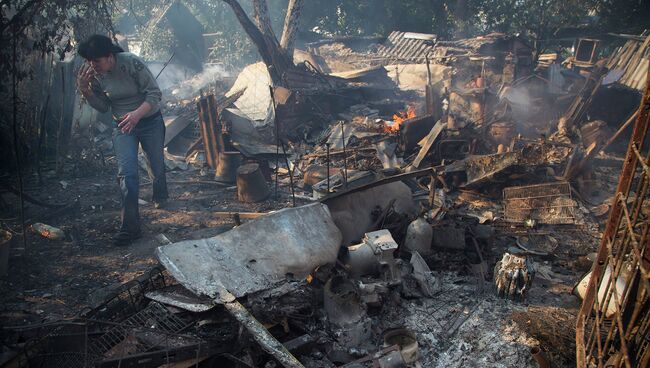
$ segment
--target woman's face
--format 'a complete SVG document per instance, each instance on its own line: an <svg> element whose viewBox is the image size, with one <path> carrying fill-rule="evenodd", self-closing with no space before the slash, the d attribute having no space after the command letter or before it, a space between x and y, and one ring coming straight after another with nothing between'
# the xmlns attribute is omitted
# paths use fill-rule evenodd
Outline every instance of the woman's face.
<svg viewBox="0 0 650 368"><path fill-rule="evenodd" d="M105 74L111 71L115 63L114 55L110 54L109 56L103 57L88 60L91 66L96 72L101 74Z"/></svg>

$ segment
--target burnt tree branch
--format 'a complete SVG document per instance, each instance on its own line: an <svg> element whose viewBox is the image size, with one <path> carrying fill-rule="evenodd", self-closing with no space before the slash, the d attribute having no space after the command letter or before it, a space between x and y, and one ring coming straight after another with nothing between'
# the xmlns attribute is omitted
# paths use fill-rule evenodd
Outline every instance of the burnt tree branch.
<svg viewBox="0 0 650 368"><path fill-rule="evenodd" d="M289 0L280 43L281 48L291 57L293 54L293 45L299 23L301 13L304 2L303 0Z"/></svg>
<svg viewBox="0 0 650 368"><path fill-rule="evenodd" d="M222 0L232 8L238 20L251 40L257 48L263 61L267 66L271 79L274 85L279 86L283 85L282 76L284 72L293 66L293 64L287 55L279 46L277 39L266 35L252 22L237 0Z"/></svg>
<svg viewBox="0 0 650 368"><path fill-rule="evenodd" d="M277 39L273 30L268 8L266 0L253 0L254 18L257 26L264 35Z"/></svg>

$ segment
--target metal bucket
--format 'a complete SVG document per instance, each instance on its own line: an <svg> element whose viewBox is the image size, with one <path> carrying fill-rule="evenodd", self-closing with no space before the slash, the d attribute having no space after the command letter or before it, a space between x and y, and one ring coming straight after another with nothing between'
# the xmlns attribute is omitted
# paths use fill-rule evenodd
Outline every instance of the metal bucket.
<svg viewBox="0 0 650 368"><path fill-rule="evenodd" d="M221 152L218 157L218 161L216 170L215 175L215 181L227 183L236 183L237 168L240 166L242 159L240 152L236 151L228 151L226 152Z"/></svg>

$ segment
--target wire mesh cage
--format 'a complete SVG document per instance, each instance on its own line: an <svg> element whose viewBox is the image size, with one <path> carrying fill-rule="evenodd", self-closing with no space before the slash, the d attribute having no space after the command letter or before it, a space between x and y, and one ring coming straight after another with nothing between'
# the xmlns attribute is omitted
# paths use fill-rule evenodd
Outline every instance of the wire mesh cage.
<svg viewBox="0 0 650 368"><path fill-rule="evenodd" d="M164 288L170 281L161 266L156 266L144 274L122 285L95 307L88 310L81 316L74 319L26 327L23 331L29 339L22 350L8 365L14 367L68 368L103 367L154 367L190 359L198 359L214 353L224 341L231 341L236 334L231 331L220 340L213 337L206 339L195 331L190 331L195 321L186 315L173 310L157 302L148 300L144 295L149 291Z"/></svg>
<svg viewBox="0 0 650 368"><path fill-rule="evenodd" d="M575 223L575 218L576 204L571 195L571 188L569 182L560 182L558 183L551 183L505 188L503 192L504 204L504 220L510 222L523 222L529 220L533 220L539 223L550 224L571 224Z"/></svg>
<svg viewBox="0 0 650 368"><path fill-rule="evenodd" d="M179 333L189 325L176 319L159 304L152 302L148 307L137 313L131 318L119 323L93 320L80 320L63 322L45 329L49 330L46 335L30 345L22 362L14 366L18 367L67 368L148 366L153 367L178 361L184 357L188 359L205 355L209 349L209 344L196 336Z"/></svg>

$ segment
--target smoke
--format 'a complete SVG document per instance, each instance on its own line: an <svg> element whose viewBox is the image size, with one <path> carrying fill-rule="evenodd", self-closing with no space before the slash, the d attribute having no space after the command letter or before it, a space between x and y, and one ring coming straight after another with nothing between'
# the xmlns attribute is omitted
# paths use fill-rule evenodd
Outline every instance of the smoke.
<svg viewBox="0 0 650 368"><path fill-rule="evenodd" d="M516 87L505 87L501 94L500 98L507 101L512 110L512 116L516 122L527 121L533 109L532 100L528 89L524 86L518 86Z"/></svg>
<svg viewBox="0 0 650 368"><path fill-rule="evenodd" d="M194 75L194 71L181 65L172 63L164 67L164 62L147 62L147 65L155 78L157 75L157 82L161 90L166 90L190 78Z"/></svg>
<svg viewBox="0 0 650 368"><path fill-rule="evenodd" d="M201 73L195 74L192 70L177 64L169 64L158 77L157 81L161 90L167 95L172 95L178 99L184 99L191 98L197 95L200 89L205 88L216 81L229 76L229 74L222 65L205 65ZM154 76L158 75L164 64L153 62L148 65Z"/></svg>

